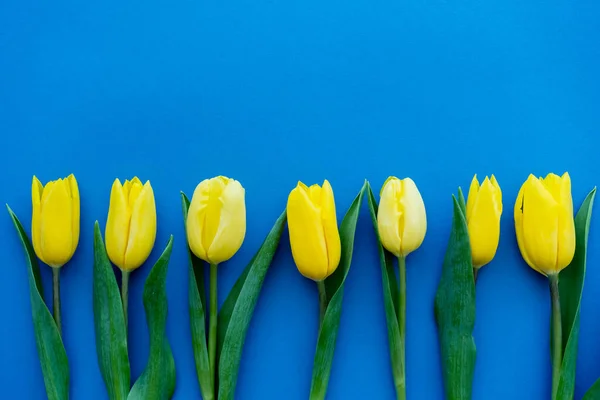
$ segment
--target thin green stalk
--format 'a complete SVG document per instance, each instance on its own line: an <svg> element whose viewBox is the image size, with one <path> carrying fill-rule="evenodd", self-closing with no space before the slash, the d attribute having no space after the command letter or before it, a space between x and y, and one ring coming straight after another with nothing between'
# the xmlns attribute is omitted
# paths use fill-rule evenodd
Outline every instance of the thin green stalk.
<svg viewBox="0 0 600 400"><path fill-rule="evenodd" d="M401 370L401 374L400 381L396 383L397 400L406 400L406 389L405 366L405 350L406 316L406 260L404 256L398 256L399 274L399 298L398 319L400 338L399 354Z"/></svg>
<svg viewBox="0 0 600 400"><path fill-rule="evenodd" d="M558 284L559 282L558 274L549 275L552 309L552 399L556 400L557 396L560 377L560 373L562 361L562 331L561 314L559 292Z"/></svg>
<svg viewBox="0 0 600 400"><path fill-rule="evenodd" d="M215 394L215 396L218 391L216 387L217 364L216 355L217 333L217 313L218 309L217 302L217 264L210 264L210 282L209 286L210 298L209 331L209 339L208 343L209 351L209 362L211 374L212 387Z"/></svg>
<svg viewBox="0 0 600 400"><path fill-rule="evenodd" d="M56 268L52 267L53 279L53 311L54 319L56 323L59 333L62 337L61 311L60 294L60 267Z"/></svg>
<svg viewBox="0 0 600 400"><path fill-rule="evenodd" d="M317 285L319 294L320 315L319 324L321 326L324 319L325 314L327 306L327 301L326 290L324 280L322 281L316 281Z"/></svg>
<svg viewBox="0 0 600 400"><path fill-rule="evenodd" d="M124 319L126 330L128 325L128 293L129 281L130 271L123 270L122 273L121 291L121 295L123 306Z"/></svg>

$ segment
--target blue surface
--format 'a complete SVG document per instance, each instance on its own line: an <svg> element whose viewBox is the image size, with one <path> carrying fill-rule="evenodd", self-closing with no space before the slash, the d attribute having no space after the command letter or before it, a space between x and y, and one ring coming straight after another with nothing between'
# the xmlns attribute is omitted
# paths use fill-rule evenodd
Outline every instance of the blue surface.
<svg viewBox="0 0 600 400"><path fill-rule="evenodd" d="M96 359L92 309L92 227L97 218L104 228L111 185L114 177L151 179L156 195L159 225L156 245L148 263L132 275L130 299L130 352L133 380L139 376L147 360L148 338L141 297L144 280L172 232L176 240L168 276L169 317L167 330L177 364L176 399L199 398L191 345L187 303L187 269L179 190L191 195L198 181L221 173L239 179L247 190L248 234L240 252L219 270L220 302L265 237L298 179L310 184L328 178L334 187L340 220L366 177L377 190L389 174L416 180L427 206L429 225L424 245L408 259L407 374L409 399L442 399L443 387L432 304L449 232L452 205L450 196L459 184L466 189L473 174L496 174L505 197L501 239L496 259L482 270L477 286L477 321L474 333L478 350L473 399L545 399L550 397L549 298L546 280L528 268L521 259L514 236L512 209L518 189L529 173L571 172L576 208L600 177L598 152L600 121L600 3L596 1L436 0L371 1L269 0L217 1L193 0L72 1L4 0L0 3L0 202L7 202L29 228L31 176L37 174L43 182L74 172L79 182L82 199L80 247L62 274L64 336L71 369L71 398L106 399ZM238 399L307 399L318 323L316 285L300 276L294 267L286 232L265 284L246 340L237 389ZM378 261L371 221L365 205L359 220L353 263L347 282L341 324L329 390L329 399L394 399ZM45 393L34 340L24 256L8 214L0 218L2 274L0 281L0 383L3 398L42 399ZM600 376L600 222L597 211L592 220L587 276L582 308L576 399ZM45 266L42 275L49 294L52 275Z"/></svg>

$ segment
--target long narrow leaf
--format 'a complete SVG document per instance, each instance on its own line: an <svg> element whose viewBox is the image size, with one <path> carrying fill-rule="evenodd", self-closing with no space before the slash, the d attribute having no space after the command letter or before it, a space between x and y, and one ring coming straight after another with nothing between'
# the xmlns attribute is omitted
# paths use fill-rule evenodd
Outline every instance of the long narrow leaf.
<svg viewBox="0 0 600 400"><path fill-rule="evenodd" d="M579 326L580 306L583 290L586 268L587 245L593 202L595 197L596 189L594 188L587 196L575 217L576 247L575 255L570 265L559 274L559 287L563 336L563 357L557 399L564 400L572 400L574 396L577 353Z"/></svg>
<svg viewBox="0 0 600 400"><path fill-rule="evenodd" d="M398 312L397 308L398 302L398 291L399 291L393 266L393 255L384 249L380 239L377 222L377 218L378 206L370 185L368 185L368 198L369 208L372 219L377 240L377 245L379 253L382 275L382 280L384 303L387 325L390 357L392 368L392 373L396 387L404 387L404 369L403 360L399 357L401 345L401 340L398 319Z"/></svg>
<svg viewBox="0 0 600 400"><path fill-rule="evenodd" d="M325 398L333 361L336 340L341 317L344 283L351 265L354 242L355 232L363 196L367 186L366 181L348 210L340 226L341 250L341 257L339 265L335 272L325 281L326 290L329 300L320 331L318 337L317 347L313 365L313 372L310 395L311 400L321 400Z"/></svg>
<svg viewBox="0 0 600 400"><path fill-rule="evenodd" d="M144 287L143 298L150 338L150 351L148 363L144 371L134 385L127 400L157 400L170 399L173 395L175 387L175 363L166 334L166 325L168 306L166 288L166 280L169 261L172 249L173 236L171 236L163 253L157 261L148 276Z"/></svg>
<svg viewBox="0 0 600 400"><path fill-rule="evenodd" d="M107 255L97 220L94 227L94 260L93 283L93 300L96 346L98 361L108 394L110 400L126 400L130 389L130 366L128 357L127 338L122 301L114 272Z"/></svg>
<svg viewBox="0 0 600 400"><path fill-rule="evenodd" d="M237 379L244 341L266 275L279 244L280 238L286 222L286 212L284 211L277 220L261 247L234 286L220 312L218 325L223 337L220 348L218 369L219 373L219 381L218 400L234 400Z"/></svg>
<svg viewBox="0 0 600 400"><path fill-rule="evenodd" d="M582 399L583 400L599 400L600 398L600 379L599 379L595 381L595 382L586 393Z"/></svg>
<svg viewBox="0 0 600 400"><path fill-rule="evenodd" d="M192 346L194 354L197 376L201 391L204 400L210 400L214 399L214 392L212 386L211 373L208 354L206 331L206 300L204 282L204 262L194 255L187 245L189 261L189 304L190 322L192 338ZM184 193L181 193L184 224L185 229L190 202Z"/></svg>
<svg viewBox="0 0 600 400"><path fill-rule="evenodd" d="M69 396L69 371L67 355L59 332L54 320L43 299L43 293L38 263L33 247L22 225L15 214L7 205L8 212L18 233L26 254L29 288L35 337L48 400L66 400Z"/></svg>
<svg viewBox="0 0 600 400"><path fill-rule="evenodd" d="M473 379L476 356L476 348L472 334L475 322L475 289L469 239L465 217L462 204L453 196L453 218L451 234L443 266L442 274L437 291L435 301L435 315L438 328L446 396L447 400L471 400Z"/></svg>

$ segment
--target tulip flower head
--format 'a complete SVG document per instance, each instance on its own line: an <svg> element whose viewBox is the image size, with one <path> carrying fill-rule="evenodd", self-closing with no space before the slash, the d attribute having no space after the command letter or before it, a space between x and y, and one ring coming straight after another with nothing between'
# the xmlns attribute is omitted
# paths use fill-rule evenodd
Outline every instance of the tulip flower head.
<svg viewBox="0 0 600 400"><path fill-rule="evenodd" d="M119 179L115 179L111 192L110 203L105 234L107 254L112 262L123 271L132 271L142 265L151 253L156 238L157 222L155 200L153 190L149 181L144 184L135 176L131 181L127 180L122 185Z"/></svg>
<svg viewBox="0 0 600 400"><path fill-rule="evenodd" d="M535 270L545 275L555 275L570 264L574 256L575 248L575 233L570 175L566 173L561 177L551 173L544 178L540 178L530 175L520 190L514 208L515 227L517 239L520 251L527 264Z"/></svg>
<svg viewBox="0 0 600 400"><path fill-rule="evenodd" d="M39 259L53 268L60 268L71 259L78 245L80 226L80 200L77 182L73 174L65 178L48 182L44 187L34 175L32 185L32 238L34 250Z"/></svg>
<svg viewBox="0 0 600 400"><path fill-rule="evenodd" d="M502 212L502 193L499 185L494 176L490 178L486 177L480 187L476 174L472 181L469 192L466 207L466 218L467 222L474 268L478 268L490 262L494 257L498 246L500 234L500 219Z"/></svg>
<svg viewBox="0 0 600 400"><path fill-rule="evenodd" d="M202 181L195 189L188 212L186 227L188 243L193 253L202 260L212 264L218 264L231 258L240 248L245 237L246 225L245 190L238 181L224 176L219 176L214 178Z"/></svg>
<svg viewBox="0 0 600 400"><path fill-rule="evenodd" d="M380 239L384 247L397 257L405 257L421 245L425 237L427 226L425 204L413 180L409 178L401 179L394 177L389 177L385 182L381 190L379 207L377 217L377 222Z"/></svg>
<svg viewBox="0 0 600 400"><path fill-rule="evenodd" d="M322 281L335 271L340 261L341 253L341 243L337 223L335 203L333 191L329 182L325 180L322 187L317 184L307 187L303 182L298 182L297 186L290 192L287 205L287 213L290 241L294 261L300 273L307 278L317 281Z"/></svg>

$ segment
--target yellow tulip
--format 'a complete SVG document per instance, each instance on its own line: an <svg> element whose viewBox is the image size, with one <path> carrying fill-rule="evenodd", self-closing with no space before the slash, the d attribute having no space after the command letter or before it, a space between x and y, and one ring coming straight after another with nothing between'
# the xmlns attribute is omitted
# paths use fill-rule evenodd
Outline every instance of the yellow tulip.
<svg viewBox="0 0 600 400"><path fill-rule="evenodd" d="M385 182L381 190L379 208L377 218L378 229L381 241L384 247L397 257L405 257L421 245L425 237L427 226L425 204L413 180L409 178L401 180L395 177L389 177Z"/></svg>
<svg viewBox="0 0 600 400"><path fill-rule="evenodd" d="M287 213L290 241L294 261L300 273L304 276L316 281L322 281L335 271L340 261L341 253L341 243L337 223L335 203L333 191L329 182L325 180L322 187L317 184L308 187L300 181L290 193L287 205Z"/></svg>
<svg viewBox="0 0 600 400"><path fill-rule="evenodd" d="M480 188L476 174L472 181L469 192L466 207L466 218L470 240L473 264L474 268L479 268L488 263L494 258L499 243L500 231L500 219L502 212L502 192L493 174L491 179L486 176Z"/></svg>
<svg viewBox="0 0 600 400"><path fill-rule="evenodd" d="M537 271L545 275L556 275L569 264L573 258L575 250L575 233L570 175L566 173L561 177L551 173L544 178L540 178L530 175L520 190L514 208L515 227L518 244L522 255L528 265Z"/></svg>
<svg viewBox="0 0 600 400"><path fill-rule="evenodd" d="M131 271L142 265L149 256L154 245L157 227L157 220L154 193L149 181L144 184L135 176L131 181L126 180L123 186L119 179L115 179L112 187L105 234L107 253L112 262L123 271Z"/></svg>
<svg viewBox="0 0 600 400"><path fill-rule="evenodd" d="M61 267L71 259L78 245L80 225L80 200L77 182L73 174L66 178L48 182L45 187L34 175L32 185L32 239L35 252L42 261L53 268Z"/></svg>
<svg viewBox="0 0 600 400"><path fill-rule="evenodd" d="M195 255L201 259L212 264L218 264L231 258L240 248L245 237L246 225L245 190L238 181L222 176L202 181L195 189L188 212L186 227L188 241L190 248Z"/></svg>

